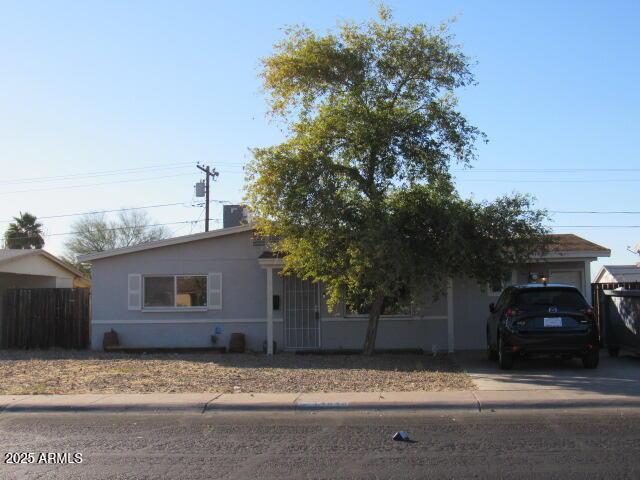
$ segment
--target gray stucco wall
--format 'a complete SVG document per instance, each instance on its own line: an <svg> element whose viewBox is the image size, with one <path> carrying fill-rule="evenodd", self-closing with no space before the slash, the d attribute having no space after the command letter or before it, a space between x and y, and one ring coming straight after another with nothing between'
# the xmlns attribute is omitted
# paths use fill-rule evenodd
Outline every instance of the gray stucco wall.
<svg viewBox="0 0 640 480"><path fill-rule="evenodd" d="M218 337L218 344L227 345L229 334L237 331L246 333L249 349L262 350L262 342L266 336L266 271L259 266L257 259L262 252L262 248L252 246L250 231L227 236L159 248L94 261L92 268L92 346L100 349L104 332L112 328L118 332L123 345L138 346L178 347L187 346L212 346L210 338L217 328L223 331ZM222 310L188 311L137 311L128 309L128 275L133 273L145 275L158 274L207 274L211 272L222 272ZM276 280L275 289L280 288Z"/></svg>
<svg viewBox="0 0 640 480"><path fill-rule="evenodd" d="M228 346L231 334L237 332L244 333L247 343L247 348L252 351L262 351L263 343L266 338L266 322L241 322L223 323L214 321L208 322L195 323L188 320L181 320L173 323L144 323L114 324L110 325L102 324L92 326L92 348L101 350L103 334L113 328L118 334L121 345L133 347L175 348L186 347L212 347L210 337L215 334L217 338L217 346ZM274 339L280 348L282 344L281 322L276 322L274 328Z"/></svg>
<svg viewBox="0 0 640 480"><path fill-rule="evenodd" d="M93 262L92 295L93 314L92 335L93 348L101 349L103 334L112 328L118 332L122 345L138 347L211 347L211 335L217 335L217 345L227 346L232 332L244 332L249 350L260 351L266 338L266 270L260 267L258 260L263 248L252 246L250 231L221 237L97 260ZM206 274L210 272L222 272L223 310L189 311L133 311L128 309L128 274ZM427 351L447 349L447 299L445 295L435 302L430 292L424 292L416 303L413 317L383 317L380 322L377 348L422 348ZM486 287L471 279L458 279L453 282L453 318L456 350L485 348L485 328L489 304L497 300ZM325 305L321 313L321 347L327 349L350 349L362 347L367 324L366 317L347 316L341 307L330 313ZM273 312L274 337L279 349L283 349L282 294L283 283L278 271L273 272L273 295L281 295L281 309ZM549 268L584 270L584 261L531 265L516 273L519 284L527 281L529 271L548 272Z"/></svg>
<svg viewBox="0 0 640 480"><path fill-rule="evenodd" d="M97 260L92 264L93 319L98 321L109 320L152 320L189 319L252 320L266 318L266 271L259 266L257 259L262 250L251 245L250 234L246 232L227 236L149 250ZM127 287L128 275L134 273L145 275L178 274L207 274L211 272L222 272L223 310L196 311L188 312L149 312L128 310L127 298Z"/></svg>
<svg viewBox="0 0 640 480"><path fill-rule="evenodd" d="M447 351L447 319L393 318L381 318L376 343L376 348L386 349L395 348L420 348L430 352L434 346L439 351ZM322 321L322 348L329 349L357 349L362 348L367 326L367 319L347 319Z"/></svg>

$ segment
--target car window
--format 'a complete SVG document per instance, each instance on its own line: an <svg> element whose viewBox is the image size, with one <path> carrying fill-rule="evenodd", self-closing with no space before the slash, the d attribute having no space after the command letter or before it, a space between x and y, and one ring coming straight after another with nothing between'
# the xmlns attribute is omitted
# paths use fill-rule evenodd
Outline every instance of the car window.
<svg viewBox="0 0 640 480"><path fill-rule="evenodd" d="M584 308L588 306L581 294L576 289L560 288L539 288L537 289L525 290L517 294L515 303L520 306L552 306L564 308Z"/></svg>

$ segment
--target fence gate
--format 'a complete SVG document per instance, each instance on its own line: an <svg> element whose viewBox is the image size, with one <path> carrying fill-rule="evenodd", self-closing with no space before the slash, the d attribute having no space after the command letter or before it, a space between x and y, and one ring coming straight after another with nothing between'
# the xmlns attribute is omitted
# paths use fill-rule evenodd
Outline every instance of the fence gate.
<svg viewBox="0 0 640 480"><path fill-rule="evenodd" d="M74 289L36 288L34 289L9 289L5 290L0 326L0 348L9 348L24 349L57 347L71 349L88 348L90 341L90 289Z"/></svg>
<svg viewBox="0 0 640 480"><path fill-rule="evenodd" d="M293 350L312 349L320 348L320 285L307 280L301 280L294 276L285 276L283 280L284 306L283 314L284 326L285 348Z"/></svg>
<svg viewBox="0 0 640 480"><path fill-rule="evenodd" d="M604 342L604 336L607 334L604 331L606 327L604 307L606 301L606 297L604 294L604 290L614 290L621 287L621 288L633 290L640 289L640 282L621 282L617 283L591 283L592 300L592 304L598 323L600 335L600 342L602 346Z"/></svg>

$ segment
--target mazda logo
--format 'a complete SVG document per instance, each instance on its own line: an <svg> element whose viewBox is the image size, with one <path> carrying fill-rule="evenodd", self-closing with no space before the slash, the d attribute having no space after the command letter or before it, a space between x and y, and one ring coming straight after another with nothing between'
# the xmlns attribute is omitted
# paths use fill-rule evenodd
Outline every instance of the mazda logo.
<svg viewBox="0 0 640 480"><path fill-rule="evenodd" d="M554 313L556 313L558 311L556 307L549 307L549 312Z"/></svg>

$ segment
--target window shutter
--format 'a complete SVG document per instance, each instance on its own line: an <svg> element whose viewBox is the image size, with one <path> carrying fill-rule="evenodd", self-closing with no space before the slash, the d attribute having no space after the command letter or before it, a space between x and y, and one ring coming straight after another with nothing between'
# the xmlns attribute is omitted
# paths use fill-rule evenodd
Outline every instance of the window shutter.
<svg viewBox="0 0 640 480"><path fill-rule="evenodd" d="M222 273L217 272L213 272L208 274L208 299L207 304L209 310L222 310Z"/></svg>
<svg viewBox="0 0 640 480"><path fill-rule="evenodd" d="M141 274L128 274L128 310L141 310L142 302L142 278Z"/></svg>

